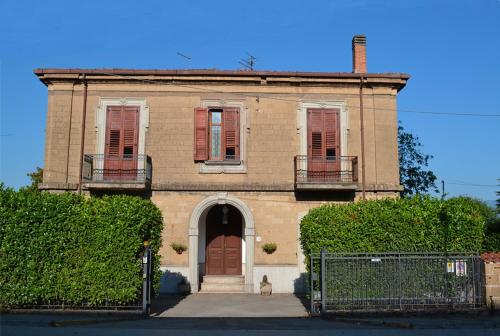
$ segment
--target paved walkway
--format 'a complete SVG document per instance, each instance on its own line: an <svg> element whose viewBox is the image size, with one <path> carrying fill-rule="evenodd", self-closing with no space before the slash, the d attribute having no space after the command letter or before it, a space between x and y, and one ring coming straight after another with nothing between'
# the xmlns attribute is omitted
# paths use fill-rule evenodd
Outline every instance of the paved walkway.
<svg viewBox="0 0 500 336"><path fill-rule="evenodd" d="M172 296L163 296L153 301L152 310L153 316L162 317L230 317L303 317L308 316L308 312L306 308L308 301L304 298L289 294L274 294L270 296L264 296L252 294L209 294L197 293L185 297L170 295Z"/></svg>

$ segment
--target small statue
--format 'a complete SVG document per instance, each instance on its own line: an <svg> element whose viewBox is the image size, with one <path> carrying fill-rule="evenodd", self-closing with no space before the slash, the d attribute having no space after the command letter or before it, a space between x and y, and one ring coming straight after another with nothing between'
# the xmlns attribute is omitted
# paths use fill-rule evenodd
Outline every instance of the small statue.
<svg viewBox="0 0 500 336"><path fill-rule="evenodd" d="M268 280L267 275L264 275L263 278L262 282L260 282L260 294L263 295L270 296L272 293L272 283L268 282Z"/></svg>

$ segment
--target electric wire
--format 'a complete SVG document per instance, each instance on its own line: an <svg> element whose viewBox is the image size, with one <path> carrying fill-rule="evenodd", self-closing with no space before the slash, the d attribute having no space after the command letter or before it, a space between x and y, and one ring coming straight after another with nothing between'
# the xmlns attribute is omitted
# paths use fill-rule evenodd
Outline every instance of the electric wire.
<svg viewBox="0 0 500 336"><path fill-rule="evenodd" d="M229 94L242 97L257 99L265 99L300 103L301 100L269 96L269 94L250 94L239 92L232 92L205 88L186 84L174 83L168 83L156 80L137 78L133 76L120 75L106 72L100 72L99 74L120 78L134 80L146 83L161 85L181 87L212 93ZM422 111L410 109L405 109L399 108L395 109L370 107L364 107L364 109L390 111L396 111L404 113L411 113L432 115L453 116L487 117L500 117L500 114L495 113L491 114L483 113L450 112L426 111ZM347 106L348 108L359 109L359 106Z"/></svg>
<svg viewBox="0 0 500 336"><path fill-rule="evenodd" d="M499 186L493 185L484 184L472 183L465 183L447 182L445 179L445 183L448 184L453 185L466 186L479 187L496 188Z"/></svg>

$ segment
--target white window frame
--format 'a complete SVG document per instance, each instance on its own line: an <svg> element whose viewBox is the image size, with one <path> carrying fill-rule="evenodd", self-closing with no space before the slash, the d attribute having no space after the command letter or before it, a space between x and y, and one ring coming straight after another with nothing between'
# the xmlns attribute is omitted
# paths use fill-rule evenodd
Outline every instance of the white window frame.
<svg viewBox="0 0 500 336"><path fill-rule="evenodd" d="M208 109L212 108L235 107L239 109L239 126L240 130L239 134L240 148L240 159L239 164L229 161L207 161L199 163L199 172L212 174L229 173L239 174L246 173L246 140L245 131L247 123L247 108L243 100L209 99L203 101L202 99L200 107Z"/></svg>
<svg viewBox="0 0 500 336"><path fill-rule="evenodd" d="M341 143L340 150L340 156L347 156L348 152L348 143L347 138L349 133L348 116L348 109L345 101L322 101L304 100L299 103L299 107L297 111L297 128L300 138L300 144L299 155L308 156L307 147L307 110L311 108L339 109L340 125L340 139ZM348 162L341 161L341 169L343 170L347 169Z"/></svg>
<svg viewBox="0 0 500 336"><path fill-rule="evenodd" d="M106 131L106 118L108 106L139 106L139 123L138 146L138 155L145 155L145 139L147 130L149 126L149 107L147 104L146 99L142 98L112 98L101 97L95 113L96 119L96 123L95 127L97 140L96 145L96 154L103 155L105 154ZM138 165L137 169L146 169L146 160L138 160ZM103 169L104 160L98 160L95 168L99 169Z"/></svg>

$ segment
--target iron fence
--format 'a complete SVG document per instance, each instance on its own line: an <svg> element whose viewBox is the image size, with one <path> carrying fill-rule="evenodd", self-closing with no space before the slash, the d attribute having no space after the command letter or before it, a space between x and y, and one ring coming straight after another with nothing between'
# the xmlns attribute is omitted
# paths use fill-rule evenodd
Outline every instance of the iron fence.
<svg viewBox="0 0 500 336"><path fill-rule="evenodd" d="M340 156L314 157L303 155L298 155L294 157L295 179L295 184L314 184L337 183L348 183L357 182L358 178L357 170L358 171L357 157L353 156Z"/></svg>
<svg viewBox="0 0 500 336"><path fill-rule="evenodd" d="M150 183L152 176L152 161L150 157L146 155L134 155L112 156L107 156L100 154L86 154L84 157L82 171L82 178L84 182L111 183L115 182L124 183Z"/></svg>
<svg viewBox="0 0 500 336"><path fill-rule="evenodd" d="M327 312L356 311L405 311L443 309L472 309L482 307L484 303L484 265L478 254L446 253L385 253L381 254L359 253L340 254L323 252L310 255L310 269L311 313L316 314Z"/></svg>

